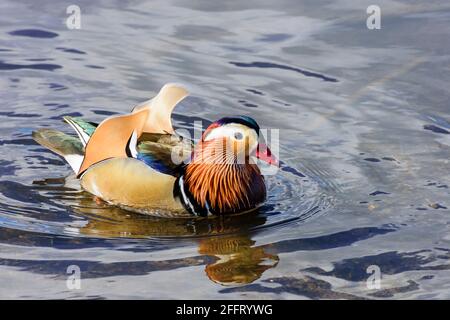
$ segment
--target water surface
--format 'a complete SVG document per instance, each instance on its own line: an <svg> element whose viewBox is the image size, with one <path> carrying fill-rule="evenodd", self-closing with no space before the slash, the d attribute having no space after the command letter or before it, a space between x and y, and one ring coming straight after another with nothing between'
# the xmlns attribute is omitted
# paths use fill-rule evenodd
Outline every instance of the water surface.
<svg viewBox="0 0 450 320"><path fill-rule="evenodd" d="M437 1L379 1L382 13L382 30L366 29L366 8L372 1L226 1L99 1L78 1L82 14L81 30L66 29L66 6L45 0L17 2L10 0L0 2L0 298L84 298L303 299L450 298L450 194L449 190L450 122L449 104L450 56L448 37L450 33L450 5ZM112 114L128 112L132 106L151 97L167 82L184 83L192 94L175 109L174 122L178 128L190 128L195 120L214 121L220 117L239 114L252 115L262 127L280 129L280 155L282 166L277 175L267 177L269 199L258 215L205 219L172 219L142 216L100 203L81 189L63 160L31 140L31 131L46 126L70 132L62 120L64 115L81 116L97 122ZM72 264L81 268L82 289L72 291L66 286L67 269ZM381 289L369 289L366 285L368 266L379 266L382 276Z"/></svg>

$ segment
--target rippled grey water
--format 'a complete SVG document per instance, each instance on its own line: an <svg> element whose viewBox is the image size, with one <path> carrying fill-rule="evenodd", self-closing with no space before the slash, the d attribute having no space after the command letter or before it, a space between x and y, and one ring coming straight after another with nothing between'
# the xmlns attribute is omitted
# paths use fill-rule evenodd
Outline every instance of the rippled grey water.
<svg viewBox="0 0 450 320"><path fill-rule="evenodd" d="M82 10L81 30L68 30L65 25L67 3L4 0L0 4L0 298L250 298L268 299L450 298L450 203L449 190L450 120L449 103L450 59L450 5L444 1L377 1L382 13L382 30L366 29L366 9L373 1L196 1L76 1ZM30 135L34 128L51 127L71 132L61 120L64 115L75 115L98 121L111 114L126 112L135 104L153 96L165 82L185 83L193 94L176 108L175 122L178 127L189 128L195 120L213 121L221 116L245 114L254 116L264 128L280 128L282 169L276 176L268 177L269 199L259 215L205 220L176 220L140 216L102 204L81 190L66 164L58 157L34 143ZM67 267L74 264L81 268L81 290L70 290L66 285ZM368 266L379 266L382 276L380 289L371 289L366 286Z"/></svg>

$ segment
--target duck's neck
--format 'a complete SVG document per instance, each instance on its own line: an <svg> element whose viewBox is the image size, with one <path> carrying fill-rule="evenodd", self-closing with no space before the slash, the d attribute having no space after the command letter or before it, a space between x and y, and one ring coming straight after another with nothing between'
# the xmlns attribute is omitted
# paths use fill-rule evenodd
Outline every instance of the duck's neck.
<svg viewBox="0 0 450 320"><path fill-rule="evenodd" d="M216 214L239 213L251 210L257 208L266 199L266 189L263 176L256 164L249 163L248 158L242 163L238 163L234 156L224 153L218 156L208 153L208 148L200 148L201 153L194 153L193 161L186 166L184 172L177 180L175 188L182 202L188 211L197 215L205 216L209 214Z"/></svg>

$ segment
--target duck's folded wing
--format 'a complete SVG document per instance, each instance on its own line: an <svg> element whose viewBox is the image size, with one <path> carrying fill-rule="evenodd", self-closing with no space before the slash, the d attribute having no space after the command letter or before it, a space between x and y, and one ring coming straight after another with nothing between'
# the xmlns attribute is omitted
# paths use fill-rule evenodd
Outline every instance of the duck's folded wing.
<svg viewBox="0 0 450 320"><path fill-rule="evenodd" d="M166 134L143 134L137 146L137 158L145 162L146 164L163 173L174 175L178 174L177 170L185 161L189 159L193 148L193 143L191 140L174 135Z"/></svg>
<svg viewBox="0 0 450 320"><path fill-rule="evenodd" d="M81 184L84 189L110 203L127 208L131 208L137 211L151 213L152 210L165 210L173 212L184 212L182 205L173 195L173 190L176 179L175 177L161 173L146 165L141 161L131 158L113 158L92 165L81 177Z"/></svg>
<svg viewBox="0 0 450 320"><path fill-rule="evenodd" d="M143 161L148 165L163 173L176 175L180 164L181 164L190 157L194 144L192 140L174 134L150 133L143 133L139 139L137 146L137 158ZM84 153L84 147L87 143L97 127L98 123L89 122L81 118L67 116L63 118L77 133L82 144L79 149ZM80 145L75 138L64 135Z"/></svg>
<svg viewBox="0 0 450 320"><path fill-rule="evenodd" d="M144 109L138 112L124 115L112 116L104 120L98 125L85 147L85 153L83 161L80 167L79 176L92 165L109 158L127 158L131 152L129 148L132 144L135 148L135 139L141 136L144 125L149 113L149 110Z"/></svg>
<svg viewBox="0 0 450 320"><path fill-rule="evenodd" d="M174 84L168 84L163 87L155 98L143 104L138 106L129 114L111 116L100 123L90 137L85 147L85 155L78 174L79 176L87 169L98 162L111 158L124 158L135 155L134 152L136 140L140 138L143 133L172 133L174 132L171 122L171 114L173 109L180 100L187 96L187 91L183 88Z"/></svg>

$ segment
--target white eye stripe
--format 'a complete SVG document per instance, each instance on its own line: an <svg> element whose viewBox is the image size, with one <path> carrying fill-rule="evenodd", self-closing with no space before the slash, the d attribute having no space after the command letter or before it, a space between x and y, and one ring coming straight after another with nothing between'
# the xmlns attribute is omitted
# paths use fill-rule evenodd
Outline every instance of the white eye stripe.
<svg viewBox="0 0 450 320"><path fill-rule="evenodd" d="M225 137L231 138L235 138L236 135L241 135L241 137L244 137L245 135L243 130L232 125L227 125L213 129L210 133L209 132L205 138L205 141L209 141L215 139Z"/></svg>

